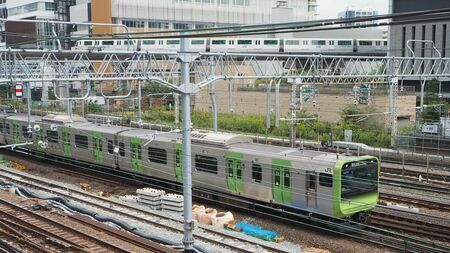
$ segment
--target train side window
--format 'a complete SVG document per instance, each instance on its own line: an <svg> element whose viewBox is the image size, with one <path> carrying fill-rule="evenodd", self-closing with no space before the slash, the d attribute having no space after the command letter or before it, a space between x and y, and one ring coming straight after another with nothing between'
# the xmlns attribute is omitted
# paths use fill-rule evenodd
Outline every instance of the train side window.
<svg viewBox="0 0 450 253"><path fill-rule="evenodd" d="M57 143L59 142L59 138L58 133L57 131L47 130L47 138L48 142Z"/></svg>
<svg viewBox="0 0 450 253"><path fill-rule="evenodd" d="M290 169L285 169L284 172L284 186L285 188L289 188L291 184L290 185L290 180L291 174L289 170Z"/></svg>
<svg viewBox="0 0 450 253"><path fill-rule="evenodd" d="M204 45L205 44L205 40L191 40L191 45Z"/></svg>
<svg viewBox="0 0 450 253"><path fill-rule="evenodd" d="M167 164L167 151L164 149L149 147L148 150L148 155L150 162L162 164Z"/></svg>
<svg viewBox="0 0 450 253"><path fill-rule="evenodd" d="M299 40L286 40L285 43L287 45L293 45L291 46L299 45Z"/></svg>
<svg viewBox="0 0 450 253"><path fill-rule="evenodd" d="M238 45L252 45L252 40L238 40Z"/></svg>
<svg viewBox="0 0 450 253"><path fill-rule="evenodd" d="M252 166L252 178L254 182L261 183L262 179L262 166L258 164L253 163Z"/></svg>
<svg viewBox="0 0 450 253"><path fill-rule="evenodd" d="M319 175L319 185L321 186L328 187L332 187L333 185L333 179L331 174L321 173Z"/></svg>
<svg viewBox="0 0 450 253"><path fill-rule="evenodd" d="M264 40L264 45L278 45L278 40Z"/></svg>
<svg viewBox="0 0 450 253"><path fill-rule="evenodd" d="M106 141L108 142L107 144L108 152L109 154L113 154L114 150L114 148L113 141L111 140Z"/></svg>
<svg viewBox="0 0 450 253"><path fill-rule="evenodd" d="M213 157L198 155L196 155L195 158L195 163L196 169L197 171L206 172L208 173L217 174L218 170L218 166L217 159Z"/></svg>
<svg viewBox="0 0 450 253"><path fill-rule="evenodd" d="M280 169L276 169L275 172L274 179L274 183L277 187L278 186L282 183L281 182Z"/></svg>
<svg viewBox="0 0 450 253"><path fill-rule="evenodd" d="M78 148L84 149L88 149L89 147L88 141L88 137L83 135L75 135L75 146Z"/></svg>
<svg viewBox="0 0 450 253"><path fill-rule="evenodd" d="M212 45L225 45L226 43L226 41L224 40L212 40Z"/></svg>
<svg viewBox="0 0 450 253"><path fill-rule="evenodd" d="M314 174L309 174L308 177L308 189L312 190L316 190L316 175Z"/></svg>
<svg viewBox="0 0 450 253"><path fill-rule="evenodd" d="M92 44L92 41L84 41L84 45L87 46L92 46L93 42Z"/></svg>
<svg viewBox="0 0 450 253"><path fill-rule="evenodd" d="M22 126L22 133L23 137L26 137L27 139L28 135L28 130L27 126Z"/></svg>
<svg viewBox="0 0 450 253"><path fill-rule="evenodd" d="M123 157L124 155L125 157L125 146L123 142L120 142L119 145L119 155Z"/></svg>
<svg viewBox="0 0 450 253"><path fill-rule="evenodd" d="M10 126L7 122L7 124L5 124L6 132L9 136L10 132Z"/></svg>

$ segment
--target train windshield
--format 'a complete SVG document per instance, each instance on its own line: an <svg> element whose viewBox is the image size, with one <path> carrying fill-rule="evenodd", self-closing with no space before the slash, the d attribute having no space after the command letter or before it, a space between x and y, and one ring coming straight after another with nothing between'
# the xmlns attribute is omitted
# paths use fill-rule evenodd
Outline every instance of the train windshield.
<svg viewBox="0 0 450 253"><path fill-rule="evenodd" d="M341 198L348 198L353 196L360 195L365 193L377 191L378 189L378 161L375 159L369 159L371 160L356 161L347 163L343 165L342 170L342 187Z"/></svg>

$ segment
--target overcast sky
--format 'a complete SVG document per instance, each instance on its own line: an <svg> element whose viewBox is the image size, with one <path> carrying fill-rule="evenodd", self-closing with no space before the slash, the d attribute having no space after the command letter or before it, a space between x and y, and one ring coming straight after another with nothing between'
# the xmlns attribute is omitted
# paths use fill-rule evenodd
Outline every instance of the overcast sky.
<svg viewBox="0 0 450 253"><path fill-rule="evenodd" d="M388 8L389 0L317 0L318 4L319 4L318 11L319 16L316 18L320 19L337 18L339 12L344 11L348 8L365 9L369 9L378 10L380 14L385 14L388 12Z"/></svg>

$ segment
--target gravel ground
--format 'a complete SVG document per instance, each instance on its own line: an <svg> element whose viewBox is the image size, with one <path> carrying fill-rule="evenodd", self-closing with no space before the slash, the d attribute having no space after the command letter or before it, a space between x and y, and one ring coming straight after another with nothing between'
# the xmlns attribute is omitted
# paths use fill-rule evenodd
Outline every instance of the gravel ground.
<svg viewBox="0 0 450 253"><path fill-rule="evenodd" d="M333 234L327 234L309 229L290 224L285 224L275 221L258 218L250 215L234 212L235 217L240 220L244 220L250 223L261 226L266 229L273 229L281 235L285 236L286 240L294 245L301 245L304 252L323 253L333 252L340 253L348 253L371 252L375 253L394 252L388 249L379 247L375 245L362 242L344 237L340 237ZM52 165L45 162L35 160L31 161L15 156L7 155L3 155L5 159L18 162L26 166L26 172L43 177L71 184L78 186L82 183L88 183L91 187L91 191L97 193L108 192L119 195L134 193L137 188L127 185L123 185L119 186L110 184L94 182L82 178L64 174L64 172L58 169L58 166ZM166 235L173 240L181 240L181 237L176 235ZM224 252L220 250L216 252ZM149 232L155 232L154 230Z"/></svg>

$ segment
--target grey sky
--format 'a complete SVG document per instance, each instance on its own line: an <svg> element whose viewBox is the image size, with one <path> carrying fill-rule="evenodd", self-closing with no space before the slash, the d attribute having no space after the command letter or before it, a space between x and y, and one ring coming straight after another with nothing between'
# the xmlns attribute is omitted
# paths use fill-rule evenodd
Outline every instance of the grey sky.
<svg viewBox="0 0 450 253"><path fill-rule="evenodd" d="M316 18L320 19L337 18L339 12L346 10L348 8L365 9L369 9L378 10L380 14L386 14L388 11L389 0L317 0L318 4L319 4L318 11L319 16Z"/></svg>

